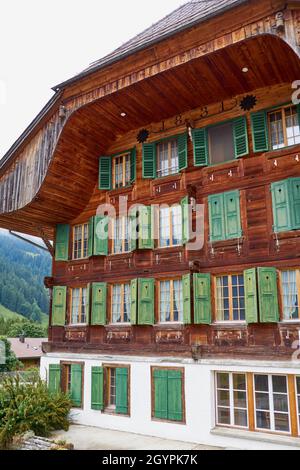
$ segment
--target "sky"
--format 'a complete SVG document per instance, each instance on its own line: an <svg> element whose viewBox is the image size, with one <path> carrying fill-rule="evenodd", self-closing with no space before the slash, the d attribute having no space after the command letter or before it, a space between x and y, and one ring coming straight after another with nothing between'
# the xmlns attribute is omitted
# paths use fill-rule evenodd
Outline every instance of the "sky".
<svg viewBox="0 0 300 470"><path fill-rule="evenodd" d="M53 94L51 88L81 71L94 61L102 57L116 48L187 1L183 0L109 0L8 0L0 2L0 159L35 117Z"/></svg>

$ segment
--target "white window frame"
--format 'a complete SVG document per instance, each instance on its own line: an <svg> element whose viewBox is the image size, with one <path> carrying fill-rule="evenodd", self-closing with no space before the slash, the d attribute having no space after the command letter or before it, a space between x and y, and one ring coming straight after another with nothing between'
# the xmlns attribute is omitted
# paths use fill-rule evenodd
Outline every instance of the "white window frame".
<svg viewBox="0 0 300 470"><path fill-rule="evenodd" d="M178 174L179 172L179 161L178 142L176 138L169 138L171 139L166 139L157 143L156 146L156 159L157 169L156 174L157 178L162 178L167 177ZM162 170L162 163L163 161L159 152L159 149L161 145L167 145L168 149L168 168L164 170L163 168ZM176 155L177 160L177 164L173 167L171 166L172 160L172 144L176 142L177 157Z"/></svg>
<svg viewBox="0 0 300 470"><path fill-rule="evenodd" d="M233 320L233 290L232 277L235 276L243 276L243 273L226 273L224 274L219 274L214 276L214 282L215 304L215 323L227 325L228 324L239 324L243 325L246 324L246 305L245 286L244 282L244 300L245 320ZM232 318L228 320L218 320L218 287L217 282L218 278L223 278L228 276L229 302L229 314ZM223 309L223 317L224 315L224 307Z"/></svg>
<svg viewBox="0 0 300 470"><path fill-rule="evenodd" d="M158 290L159 294L158 303L159 319L159 323L162 325L166 325L183 324L184 320L184 309L183 288L183 283L182 278L172 278L168 279L161 279L159 282ZM182 320L174 321L175 320L167 321L161 321L161 283L166 282L170 282L170 303L173 303L175 290L174 287L174 282L175 282L177 281L181 282L181 294L182 292L181 300L182 316ZM174 304L172 307L170 304L170 312L174 317Z"/></svg>
<svg viewBox="0 0 300 470"><path fill-rule="evenodd" d="M281 269L279 272L280 290L282 314L282 318L281 319L283 323L299 323L300 321L300 269L298 268L288 268L284 269ZM298 298L298 319L289 319L285 318L284 313L284 295L283 282L283 278L282 274L289 271L294 272L296 272L296 286Z"/></svg>
<svg viewBox="0 0 300 470"><path fill-rule="evenodd" d="M86 321L84 323L80 322L76 323L73 322L73 303L74 299L73 298L73 294L75 290L79 290L79 302L81 302L78 306L82 313L82 307L83 291L85 288L86 292L86 302L88 299L89 293L88 286L84 286L86 287L78 287L70 288L70 298L69 296L70 302L70 326L85 326L89 323L87 321L89 312L85 311L85 317ZM85 305L85 309L86 309L87 305Z"/></svg>
<svg viewBox="0 0 300 470"><path fill-rule="evenodd" d="M84 223L82 224L78 224L74 226L73 227L72 248L72 260L76 261L84 259L87 259L89 255L89 225L88 223ZM77 228L78 228L81 227L81 256L79 257L75 257L75 233ZM86 239L87 241L87 252L85 257L84 255L84 243ZM86 238L84 237L85 227L87 227L87 236Z"/></svg>
<svg viewBox="0 0 300 470"><path fill-rule="evenodd" d="M113 303L114 297L114 287L119 286L121 289L121 316L125 317L124 316L124 310L125 290L125 285L129 286L129 304L131 307L131 286L130 282L125 282L123 283L117 283L111 284L111 296L110 294L111 301L110 324L113 325L118 326L127 325L125 326L131 325L131 319L127 322L114 322L113 313L114 301ZM131 312L129 306L129 315L131 318Z"/></svg>
<svg viewBox="0 0 300 470"><path fill-rule="evenodd" d="M131 244L130 235L130 230L131 232L130 225L130 218L126 216L120 216L122 217L118 217L111 219L111 255L116 256L124 254L130 253L130 242ZM116 225L116 221L120 222L121 220L121 236L118 240L115 236ZM115 252L116 244L117 239L120 243L121 241L122 248L120 252ZM128 250L125 250L126 241L128 244ZM126 229L127 231L127 240L125 236L126 234Z"/></svg>
<svg viewBox="0 0 300 470"><path fill-rule="evenodd" d="M182 218L182 209L180 204L173 204L172 206L166 207L160 207L157 213L158 236L158 248L162 249L166 249L178 247L183 246L182 233L182 228L183 230L182 223L183 223ZM181 236L180 243L176 244L173 244L173 213L174 209L176 209L178 208L180 209L181 231ZM161 212L164 210L168 210L168 216L167 214L166 220L168 220L168 236L170 241L170 245L164 246L162 241L166 240L161 235L161 226L162 228L161 219Z"/></svg>
<svg viewBox="0 0 300 470"><path fill-rule="evenodd" d="M248 391L248 378L247 374L243 372L239 372L215 371L214 376L214 382L215 404L215 418L216 426L220 427L233 428L247 430L249 429L249 414ZM234 407L234 392L237 391L246 392L246 398L247 426L239 426L234 424L234 411L237 410L245 411L245 408ZM227 389L218 388L217 377L218 374L225 374L229 375L229 395L230 402L229 406L218 406L218 390L228 391ZM218 408L223 408L230 409L230 424L218 423ZM246 391L234 389L233 376L235 375L244 375L246 380Z"/></svg>
<svg viewBox="0 0 300 470"><path fill-rule="evenodd" d="M279 374L257 373L253 373L254 410L255 428L257 431L278 434L291 435L291 418L289 385L288 376L284 374ZM267 392L256 391L255 386L255 376L268 376L268 384L269 392L268 390L269 398L269 403L270 407L269 411L270 415L270 428L259 428L257 424L257 411L267 412L267 410L261 410L256 407L256 392L258 393L267 394ZM287 394L281 393L275 393L281 395L287 395L288 408L288 412L282 412L274 411L273 392L273 386L272 377L279 376L286 378L287 390ZM289 431L275 430L275 420L274 413L288 415L289 425Z"/></svg>

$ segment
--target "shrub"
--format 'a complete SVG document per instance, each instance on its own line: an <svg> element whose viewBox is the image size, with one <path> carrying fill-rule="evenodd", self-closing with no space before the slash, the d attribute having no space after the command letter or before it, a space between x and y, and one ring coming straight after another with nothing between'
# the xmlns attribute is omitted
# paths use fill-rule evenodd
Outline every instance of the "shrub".
<svg viewBox="0 0 300 470"><path fill-rule="evenodd" d="M68 430L69 426L69 414L72 404L69 397L61 392L54 394L50 393L46 384L40 379L34 379L30 382L23 383L21 378L18 374L16 377L9 377L4 379L0 387L0 447L5 448L10 444L14 436L29 431L33 431L37 436L46 437L54 430Z"/></svg>

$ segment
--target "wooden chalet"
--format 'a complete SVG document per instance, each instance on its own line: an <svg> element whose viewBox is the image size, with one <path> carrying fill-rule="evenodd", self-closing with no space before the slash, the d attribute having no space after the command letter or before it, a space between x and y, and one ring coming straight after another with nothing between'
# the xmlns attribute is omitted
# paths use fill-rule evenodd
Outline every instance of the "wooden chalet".
<svg viewBox="0 0 300 470"><path fill-rule="evenodd" d="M190 1L78 75L54 87L55 95L0 162L0 227L44 238L53 256L52 277L45 280L51 299L49 340L44 345L45 356L41 359L41 373L53 391L59 388L70 392L74 402L75 418L79 423L213 445L247 448L297 448L300 444L300 135L300 64L300 1L271 0L214 0ZM125 199L130 212L121 211Z"/></svg>

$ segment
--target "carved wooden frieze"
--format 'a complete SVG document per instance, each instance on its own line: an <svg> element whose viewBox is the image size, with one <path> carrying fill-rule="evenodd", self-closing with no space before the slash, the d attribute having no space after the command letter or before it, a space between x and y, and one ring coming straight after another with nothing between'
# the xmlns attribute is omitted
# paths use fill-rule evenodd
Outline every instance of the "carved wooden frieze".
<svg viewBox="0 0 300 470"><path fill-rule="evenodd" d="M157 344L180 344L184 343L184 333L183 331L171 330L165 330L161 331L157 331L155 336L155 340Z"/></svg>
<svg viewBox="0 0 300 470"><path fill-rule="evenodd" d="M86 342L87 340L87 329L85 328L66 328L65 333L65 337L66 341L75 342Z"/></svg>
<svg viewBox="0 0 300 470"><path fill-rule="evenodd" d="M123 329L117 330L119 329L113 330L107 330L106 335L106 341L109 343L128 343L131 341L132 337L132 333L130 328L126 328L128 329Z"/></svg>
<svg viewBox="0 0 300 470"><path fill-rule="evenodd" d="M67 267L67 272L68 274L72 274L73 276L85 274L89 273L90 268L90 264L87 262L83 263L69 263Z"/></svg>
<svg viewBox="0 0 300 470"><path fill-rule="evenodd" d="M281 346L283 346L287 348L295 349L299 348L300 344L300 325L291 325L293 324L289 325L280 326L280 332Z"/></svg>
<svg viewBox="0 0 300 470"><path fill-rule="evenodd" d="M229 330L223 330L215 331L213 335L213 344L218 347L239 346L249 346L249 337L247 329L243 329Z"/></svg>

